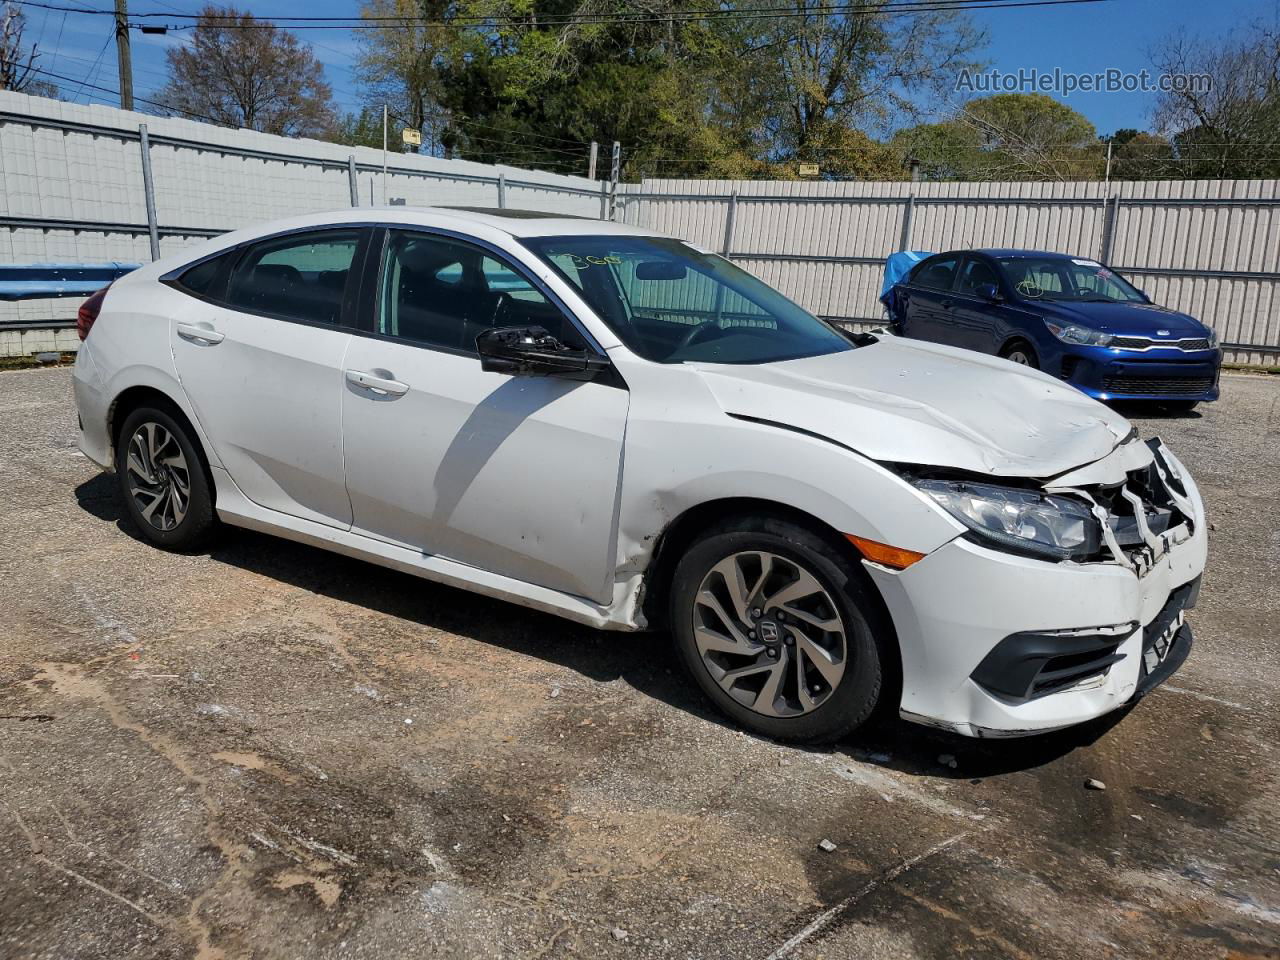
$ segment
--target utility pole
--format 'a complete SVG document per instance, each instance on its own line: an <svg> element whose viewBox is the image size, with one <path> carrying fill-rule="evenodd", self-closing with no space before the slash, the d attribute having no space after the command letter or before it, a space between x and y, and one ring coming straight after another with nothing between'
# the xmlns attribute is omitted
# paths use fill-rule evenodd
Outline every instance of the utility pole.
<svg viewBox="0 0 1280 960"><path fill-rule="evenodd" d="M590 145L588 172L588 179L595 181L596 177L598 154L598 150L599 146L597 142L593 140Z"/></svg>
<svg viewBox="0 0 1280 960"><path fill-rule="evenodd" d="M115 0L115 32L117 45L120 98L121 109L130 110L134 108L129 29L127 17L127 0Z"/></svg>
<svg viewBox="0 0 1280 960"><path fill-rule="evenodd" d="M384 206L388 204L387 171L388 129L388 116L389 112L388 105L384 103L383 118L383 142L382 187L382 202Z"/></svg>

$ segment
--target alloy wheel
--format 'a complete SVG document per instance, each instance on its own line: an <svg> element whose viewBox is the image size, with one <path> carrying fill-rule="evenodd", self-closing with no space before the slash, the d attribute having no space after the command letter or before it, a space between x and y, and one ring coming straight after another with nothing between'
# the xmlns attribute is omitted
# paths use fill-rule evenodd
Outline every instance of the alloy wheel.
<svg viewBox="0 0 1280 960"><path fill-rule="evenodd" d="M158 531L171 531L181 523L187 512L191 498L190 474L187 462L178 441L164 426L151 420L138 425L127 446L126 479L129 493L143 519Z"/></svg>
<svg viewBox="0 0 1280 960"><path fill-rule="evenodd" d="M817 709L834 693L845 672L847 660L846 628L833 597L812 572L787 557L764 551L738 552L720 561L706 574L696 594L693 612L693 633L699 655L709 674L729 696L752 711L771 717L799 716Z"/></svg>
<svg viewBox="0 0 1280 960"><path fill-rule="evenodd" d="M1030 359L1026 352L1019 349L1015 349L1007 354L1007 359L1017 364L1024 365L1030 365Z"/></svg>

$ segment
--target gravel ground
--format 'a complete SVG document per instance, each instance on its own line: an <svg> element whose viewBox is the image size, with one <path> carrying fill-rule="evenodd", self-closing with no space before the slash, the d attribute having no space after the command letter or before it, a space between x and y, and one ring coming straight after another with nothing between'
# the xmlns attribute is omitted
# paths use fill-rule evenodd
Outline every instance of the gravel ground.
<svg viewBox="0 0 1280 960"><path fill-rule="evenodd" d="M742 734L714 716L675 665L667 637L610 635L265 536L230 530L209 554L174 556L146 547L122 518L113 483L76 452L69 370L0 373L0 858L0 958L475 957L912 958L1280 957L1280 792L1276 780L1280 651L1280 378L1226 376L1223 400L1192 417L1140 421L1143 434L1161 433L1197 476L1211 509L1211 561L1194 621L1199 642L1184 670L1136 708L1066 735L980 744L893 722L826 751L788 748Z"/></svg>

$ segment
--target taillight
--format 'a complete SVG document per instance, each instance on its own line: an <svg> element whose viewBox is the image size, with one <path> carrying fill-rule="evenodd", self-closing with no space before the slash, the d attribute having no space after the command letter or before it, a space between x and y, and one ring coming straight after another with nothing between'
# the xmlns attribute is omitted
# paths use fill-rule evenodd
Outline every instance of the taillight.
<svg viewBox="0 0 1280 960"><path fill-rule="evenodd" d="M92 326L99 314L107 292L111 288L109 284L91 295L79 308L77 315L77 329L80 341L84 341L87 337Z"/></svg>

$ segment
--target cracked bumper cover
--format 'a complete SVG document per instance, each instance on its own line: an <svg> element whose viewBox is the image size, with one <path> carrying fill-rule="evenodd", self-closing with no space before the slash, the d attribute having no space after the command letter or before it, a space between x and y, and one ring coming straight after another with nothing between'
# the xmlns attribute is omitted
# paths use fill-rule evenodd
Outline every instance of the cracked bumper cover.
<svg viewBox="0 0 1280 960"><path fill-rule="evenodd" d="M954 540L901 572L867 564L894 620L903 659L902 717L973 737L1008 737L1046 732L1091 720L1127 704L1167 678L1185 660L1193 638L1181 615L1192 604L1207 555L1207 528L1200 494L1185 470L1179 470L1191 519L1186 537L1170 543L1159 557L1129 566L1114 562L1055 563L1004 553L963 538ZM1020 652L1037 658L1053 672L1046 687L1032 689L1039 670L1021 668L1006 676L988 660L1010 637L1034 637L1013 642ZM1072 653L1107 658L1101 669L1079 680L1069 675ZM1162 658L1143 650L1159 638ZM1053 652L1054 638L1061 641L1061 652ZM1055 655L1069 659L1048 664Z"/></svg>

